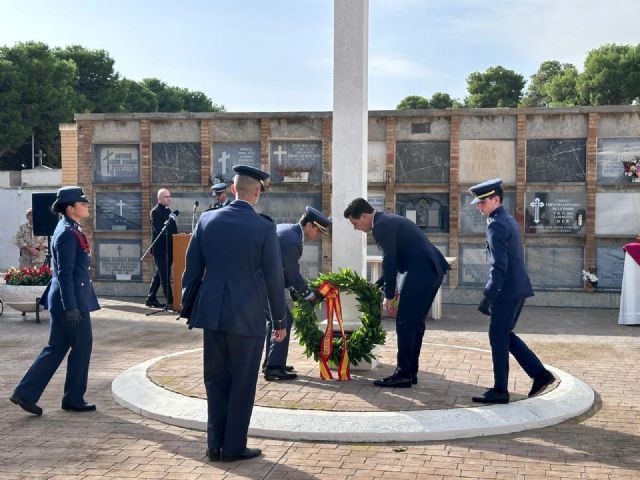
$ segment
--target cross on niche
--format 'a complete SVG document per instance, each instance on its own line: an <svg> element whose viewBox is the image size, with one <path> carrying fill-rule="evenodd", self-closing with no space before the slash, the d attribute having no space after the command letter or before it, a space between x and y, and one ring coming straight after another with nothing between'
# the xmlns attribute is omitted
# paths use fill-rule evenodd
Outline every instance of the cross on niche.
<svg viewBox="0 0 640 480"><path fill-rule="evenodd" d="M43 153L42 149L39 149L37 154L35 154L35 157L38 158L39 164L41 167L43 164L43 160L46 155L47 154Z"/></svg>
<svg viewBox="0 0 640 480"><path fill-rule="evenodd" d="M222 164L222 168L221 173L222 175L226 174L227 168L227 161L232 156L225 151L223 151L221 157L217 160L219 161L217 162Z"/></svg>
<svg viewBox="0 0 640 480"><path fill-rule="evenodd" d="M124 216L123 215L123 206L127 205L120 199L118 203L115 205L119 206L120 210L120 217Z"/></svg>
<svg viewBox="0 0 640 480"><path fill-rule="evenodd" d="M121 253L123 248L121 245L118 245L117 249L119 254L119 257L121 257Z"/></svg>
<svg viewBox="0 0 640 480"><path fill-rule="evenodd" d="M544 207L545 205L537 196L531 204L529 205L534 208L534 223L536 224L540 223L540 208Z"/></svg>
<svg viewBox="0 0 640 480"><path fill-rule="evenodd" d="M278 146L277 150L274 151L274 155L278 156L278 165L282 166L282 156L287 154L287 151L282 149L282 145L278 145Z"/></svg>

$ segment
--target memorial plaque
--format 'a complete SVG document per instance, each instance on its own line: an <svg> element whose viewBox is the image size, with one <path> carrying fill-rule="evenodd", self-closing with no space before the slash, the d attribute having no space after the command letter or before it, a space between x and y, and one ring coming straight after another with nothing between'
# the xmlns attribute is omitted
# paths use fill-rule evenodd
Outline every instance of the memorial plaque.
<svg viewBox="0 0 640 480"><path fill-rule="evenodd" d="M596 192L596 212L595 231L596 235L605 235L636 236L640 230L640 191L636 192Z"/></svg>
<svg viewBox="0 0 640 480"><path fill-rule="evenodd" d="M448 205L449 195L444 193L422 194L396 194L396 213L412 220L425 232L449 232L449 210Z"/></svg>
<svg viewBox="0 0 640 480"><path fill-rule="evenodd" d="M448 141L427 141L423 142L396 142L396 183L404 183L449 184L450 152L450 145Z"/></svg>
<svg viewBox="0 0 640 480"><path fill-rule="evenodd" d="M476 184L491 178L500 177L505 184L514 184L516 177L516 145L514 140L460 140L459 169L459 184Z"/></svg>
<svg viewBox="0 0 640 480"><path fill-rule="evenodd" d="M177 210L180 212L176 219L176 223L179 233L190 233L192 230L192 222L195 225L203 212L215 203L215 198L210 195L209 191L203 191L201 192L172 192L172 203L170 207L171 211ZM152 199L152 207L157 203L157 197L155 194ZM227 188L229 199L233 200L234 197ZM195 219L194 216L194 207L196 200L199 204L195 209ZM145 217L145 221L149 221L148 212Z"/></svg>
<svg viewBox="0 0 640 480"><path fill-rule="evenodd" d="M236 165L247 165L260 168L260 142L253 142L251 143L214 143L213 148L213 169L212 176L223 181L231 181L234 175L232 167Z"/></svg>
<svg viewBox="0 0 640 480"><path fill-rule="evenodd" d="M459 272L459 284L465 286L484 286L489 278L489 265L486 244L460 244L459 249L459 256L458 260Z"/></svg>
<svg viewBox="0 0 640 480"><path fill-rule="evenodd" d="M140 158L138 145L97 145L94 145L94 183L140 183Z"/></svg>
<svg viewBox="0 0 640 480"><path fill-rule="evenodd" d="M300 264L300 273L305 280L315 279L319 275L321 262L321 245L319 241L313 242L305 242L303 246L303 252L299 262Z"/></svg>
<svg viewBox="0 0 640 480"><path fill-rule="evenodd" d="M142 231L142 196L140 192L97 192L95 205L96 213L96 230Z"/></svg>
<svg viewBox="0 0 640 480"><path fill-rule="evenodd" d="M200 143L152 143L152 182L156 184L198 184L202 181L200 179L201 157Z"/></svg>
<svg viewBox="0 0 640 480"><path fill-rule="evenodd" d="M367 198L368 203L377 211L380 212L384 212L385 210L385 196L383 195L369 195Z"/></svg>
<svg viewBox="0 0 640 480"><path fill-rule="evenodd" d="M526 265L532 285L541 288L583 288L582 272L584 265L584 247L529 246L526 246Z"/></svg>
<svg viewBox="0 0 640 480"><path fill-rule="evenodd" d="M256 206L256 211L263 213L271 217L276 224L285 223L297 223L305 211L305 206L311 206L319 210L322 210L321 201L321 193L280 193L268 192L261 195Z"/></svg>
<svg viewBox="0 0 640 480"><path fill-rule="evenodd" d="M561 183L566 182L586 182L586 139L545 139L527 140L526 173L527 182Z"/></svg>
<svg viewBox="0 0 640 480"><path fill-rule="evenodd" d="M598 278L598 288L604 288L621 290L624 266L624 259L625 253L621 245L619 246L598 246L596 253L596 265L597 267L596 274Z"/></svg>
<svg viewBox="0 0 640 480"><path fill-rule="evenodd" d="M96 264L97 268L96 275L97 279L124 281L142 281L142 272L140 258L142 255L141 241L124 239L112 240L96 239Z"/></svg>
<svg viewBox="0 0 640 480"><path fill-rule="evenodd" d="M584 236L586 231L586 192L525 192L525 231L529 234L564 234Z"/></svg>
<svg viewBox="0 0 640 480"><path fill-rule="evenodd" d="M605 138L597 140L597 180L599 184L629 184L629 177L624 176L624 168L623 161L628 161L637 156L640 157L640 138Z"/></svg>
<svg viewBox="0 0 640 480"><path fill-rule="evenodd" d="M322 141L272 141L270 145L271 171L271 180L274 183L287 182L320 182L322 177Z"/></svg>
<svg viewBox="0 0 640 480"><path fill-rule="evenodd" d="M386 141L368 141L367 157L368 157L367 167L368 183L382 183L385 181L386 159Z"/></svg>
<svg viewBox="0 0 640 480"><path fill-rule="evenodd" d="M487 225L487 217L482 215L476 208L476 206L470 204L474 197L470 194L466 193L460 195L459 215L460 221L460 233L485 233ZM503 207L513 216L514 212L515 196L515 192L504 192Z"/></svg>

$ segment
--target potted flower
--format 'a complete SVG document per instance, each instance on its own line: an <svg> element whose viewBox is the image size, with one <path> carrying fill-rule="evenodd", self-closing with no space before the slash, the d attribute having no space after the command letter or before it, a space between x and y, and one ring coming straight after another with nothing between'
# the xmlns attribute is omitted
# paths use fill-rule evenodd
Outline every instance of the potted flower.
<svg viewBox="0 0 640 480"><path fill-rule="evenodd" d="M19 268L11 267L4 276L4 283L0 284L0 299L9 306L24 313L36 311L37 300L41 297L45 289L51 278L51 271L49 265L44 265L40 267L27 267Z"/></svg>
<svg viewBox="0 0 640 480"><path fill-rule="evenodd" d="M640 182L640 157L636 156L631 159L632 160L627 161L623 161L624 169L624 176L629 177L632 182Z"/></svg>
<svg viewBox="0 0 640 480"><path fill-rule="evenodd" d="M596 291L597 291L598 282L598 278L593 271L593 267L588 271L582 270L583 280L584 281L589 283L592 288Z"/></svg>
<svg viewBox="0 0 640 480"><path fill-rule="evenodd" d="M313 166L307 166L309 167L295 165L289 166L276 166L276 172L283 177L283 182L308 182L309 176L313 170Z"/></svg>

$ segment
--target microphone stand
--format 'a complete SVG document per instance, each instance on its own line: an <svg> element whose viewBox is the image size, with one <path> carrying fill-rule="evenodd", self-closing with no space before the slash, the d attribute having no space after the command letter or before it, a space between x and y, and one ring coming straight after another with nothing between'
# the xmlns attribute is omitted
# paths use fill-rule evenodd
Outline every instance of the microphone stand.
<svg viewBox="0 0 640 480"><path fill-rule="evenodd" d="M192 234L195 229L195 221L198 204L194 204L192 215Z"/></svg>
<svg viewBox="0 0 640 480"><path fill-rule="evenodd" d="M164 224L162 229L143 254L139 261L142 262L145 257L160 238L165 234L165 264L166 280L165 278L166 286L166 294L170 289L170 277L168 248L169 244L167 229L170 221L176 221L170 217ZM149 316L164 312L169 312L168 298L163 309L147 313L146 316ZM177 313L172 307L170 312ZM162 284L162 277L161 282Z"/></svg>

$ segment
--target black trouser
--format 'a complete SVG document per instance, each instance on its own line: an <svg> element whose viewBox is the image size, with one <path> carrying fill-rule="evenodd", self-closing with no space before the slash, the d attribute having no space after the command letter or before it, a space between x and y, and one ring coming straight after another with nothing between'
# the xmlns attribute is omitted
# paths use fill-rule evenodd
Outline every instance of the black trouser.
<svg viewBox="0 0 640 480"><path fill-rule="evenodd" d="M162 286L163 292L168 305L173 305L173 299L171 287L171 277L170 279L171 272L172 258L167 258L164 251L156 253L154 252L153 256L155 265L155 271L149 289L148 298L156 299L156 298L159 287Z"/></svg>

